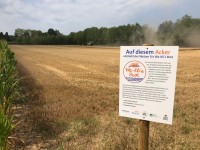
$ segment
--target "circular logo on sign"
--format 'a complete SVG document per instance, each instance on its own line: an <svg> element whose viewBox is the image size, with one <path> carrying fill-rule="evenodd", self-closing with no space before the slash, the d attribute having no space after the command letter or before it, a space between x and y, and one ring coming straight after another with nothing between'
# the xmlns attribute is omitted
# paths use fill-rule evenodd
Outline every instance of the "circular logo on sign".
<svg viewBox="0 0 200 150"><path fill-rule="evenodd" d="M136 83L140 82L145 78L146 74L146 69L145 67L141 62L137 61L132 61L128 62L124 67L124 70L123 71L125 79L132 83Z"/></svg>

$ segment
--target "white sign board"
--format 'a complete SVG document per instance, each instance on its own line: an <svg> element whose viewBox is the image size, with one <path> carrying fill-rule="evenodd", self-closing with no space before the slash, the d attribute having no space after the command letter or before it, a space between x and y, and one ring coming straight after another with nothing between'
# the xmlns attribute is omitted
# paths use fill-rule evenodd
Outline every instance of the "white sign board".
<svg viewBox="0 0 200 150"><path fill-rule="evenodd" d="M120 67L119 108L119 115L121 116L139 119L157 122L161 123L172 124L174 102L175 88L176 75L178 56L178 46L120 46Z"/></svg>

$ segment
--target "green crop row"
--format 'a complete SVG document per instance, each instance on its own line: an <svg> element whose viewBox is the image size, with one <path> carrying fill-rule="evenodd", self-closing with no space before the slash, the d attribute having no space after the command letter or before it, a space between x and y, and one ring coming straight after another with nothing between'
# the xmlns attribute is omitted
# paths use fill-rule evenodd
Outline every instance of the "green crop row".
<svg viewBox="0 0 200 150"><path fill-rule="evenodd" d="M15 100L19 97L18 90L19 84L19 80L17 77L16 66L16 62L14 58L14 53L10 51L10 50L6 41L0 41L0 150L5 150L9 148L8 141L9 136L14 126L12 123L14 115L14 114L12 110L12 104L13 106Z"/></svg>

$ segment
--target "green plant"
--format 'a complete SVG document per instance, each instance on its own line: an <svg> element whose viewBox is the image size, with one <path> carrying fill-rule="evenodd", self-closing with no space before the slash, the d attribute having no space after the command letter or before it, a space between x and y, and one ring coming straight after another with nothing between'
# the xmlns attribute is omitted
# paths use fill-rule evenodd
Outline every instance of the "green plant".
<svg viewBox="0 0 200 150"><path fill-rule="evenodd" d="M5 150L7 146L7 141L12 129L14 126L12 125L13 115L11 116L5 115L3 109L0 109L0 150Z"/></svg>
<svg viewBox="0 0 200 150"><path fill-rule="evenodd" d="M19 81L17 78L16 67L15 69L16 62L14 58L14 53L10 51L10 50L6 41L0 41L0 150L4 150L8 148L7 140L14 126L12 125L13 115L14 117L13 112L11 112L12 105L15 100L18 96L19 98L18 89Z"/></svg>
<svg viewBox="0 0 200 150"><path fill-rule="evenodd" d="M2 41L0 43L0 86L0 103L3 109L4 109L4 113L8 113L6 112L9 111L10 106L12 103L19 95L17 91L19 83L19 81L17 78L16 67L15 69L16 62L14 59L14 53L9 50L7 43L8 42Z"/></svg>

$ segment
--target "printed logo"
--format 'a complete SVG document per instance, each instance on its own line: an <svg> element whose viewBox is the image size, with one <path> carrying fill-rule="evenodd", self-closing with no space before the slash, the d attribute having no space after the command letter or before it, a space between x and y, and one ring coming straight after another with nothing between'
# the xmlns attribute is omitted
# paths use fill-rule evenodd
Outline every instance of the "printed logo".
<svg viewBox="0 0 200 150"><path fill-rule="evenodd" d="M132 62L128 62L125 66L123 71L125 79L132 83L136 83L140 82L145 78L146 74L146 69L145 67L141 62L137 61L130 61Z"/></svg>
<svg viewBox="0 0 200 150"><path fill-rule="evenodd" d="M148 113L147 112L143 112L142 115L143 115L143 119L145 119L148 115Z"/></svg>
<svg viewBox="0 0 200 150"><path fill-rule="evenodd" d="M166 115L164 115L163 118L163 120L168 120L168 116Z"/></svg>
<svg viewBox="0 0 200 150"><path fill-rule="evenodd" d="M123 112L128 113L130 112L127 110L122 110Z"/></svg>
<svg viewBox="0 0 200 150"><path fill-rule="evenodd" d="M139 115L139 112L137 111L132 112L133 115Z"/></svg>
<svg viewBox="0 0 200 150"><path fill-rule="evenodd" d="M159 116L155 114L150 113L149 116L151 117L158 118Z"/></svg>

